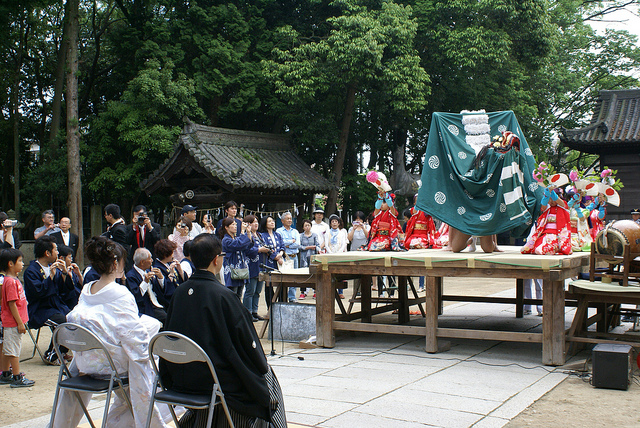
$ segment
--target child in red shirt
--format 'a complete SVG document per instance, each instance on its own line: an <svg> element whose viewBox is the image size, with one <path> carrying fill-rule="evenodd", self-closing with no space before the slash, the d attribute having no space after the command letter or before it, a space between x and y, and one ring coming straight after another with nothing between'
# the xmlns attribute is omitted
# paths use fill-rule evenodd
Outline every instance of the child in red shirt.
<svg viewBox="0 0 640 428"><path fill-rule="evenodd" d="M0 384L10 384L12 388L33 386L35 382L26 378L19 370L19 359L21 350L22 334L26 333L25 325L28 320L27 302L23 287L17 276L22 270L24 266L22 253L18 250L12 248L3 250L0 254L0 271L4 271L5 275L2 287L2 312L1 316L4 333L3 350L4 358L2 362L2 374L0 378Z"/></svg>

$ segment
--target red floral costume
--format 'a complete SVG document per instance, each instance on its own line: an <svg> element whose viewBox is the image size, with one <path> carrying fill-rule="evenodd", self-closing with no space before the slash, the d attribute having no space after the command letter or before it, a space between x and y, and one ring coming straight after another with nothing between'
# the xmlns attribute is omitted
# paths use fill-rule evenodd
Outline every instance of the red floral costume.
<svg viewBox="0 0 640 428"><path fill-rule="evenodd" d="M384 211L380 211L371 223L370 239L367 250L372 251L386 251L390 250L399 251L403 251L402 242L402 229L396 217L388 210Z"/></svg>
<svg viewBox="0 0 640 428"><path fill-rule="evenodd" d="M438 234L435 228L435 225L431 216L426 214L419 210L412 209L412 215L407 223L405 237L405 249L417 249L440 248L437 239Z"/></svg>
<svg viewBox="0 0 640 428"><path fill-rule="evenodd" d="M568 210L564 201L559 200L559 205L549 207L541 214L536 223L538 225L531 232L524 247L522 248L521 253L526 254L551 255L558 254L563 254L567 255L572 253L570 215Z"/></svg>
<svg viewBox="0 0 640 428"><path fill-rule="evenodd" d="M592 240L595 242L598 235L600 231L604 229L604 220L599 218L599 210L596 208L591 211L590 215L591 225L590 232Z"/></svg>

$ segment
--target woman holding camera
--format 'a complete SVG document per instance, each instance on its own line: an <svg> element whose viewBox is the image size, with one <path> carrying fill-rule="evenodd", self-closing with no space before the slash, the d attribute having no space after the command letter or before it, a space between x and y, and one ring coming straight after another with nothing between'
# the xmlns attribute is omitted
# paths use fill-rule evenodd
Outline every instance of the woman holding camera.
<svg viewBox="0 0 640 428"><path fill-rule="evenodd" d="M212 216L208 213L203 216L202 222L203 224L202 234L203 233L215 234L215 228L213 225L213 220Z"/></svg>
<svg viewBox="0 0 640 428"><path fill-rule="evenodd" d="M258 233L259 223L257 218L253 215L248 215L244 217L243 222L247 224L247 234L252 243L252 247L244 252L248 262L249 272L249 278L246 284L243 301L243 304L252 315L254 322L265 319L258 315L259 297L261 291L263 287L264 281L259 281L260 263L260 254L266 254L270 251L265 245L261 237Z"/></svg>
<svg viewBox="0 0 640 428"><path fill-rule="evenodd" d="M270 269L273 270L277 270L284 262L284 243L280 234L276 233L276 224L274 218L270 216L261 218L259 230L261 236L269 252L262 254L262 263ZM265 290L265 301L269 309L273 295L273 288L268 286Z"/></svg>
<svg viewBox="0 0 640 428"><path fill-rule="evenodd" d="M234 218L230 217L226 217L222 221L219 231L219 235L222 241L222 249L224 253L224 277L226 287L235 292L240 300L242 297L243 287L249 278L249 267L245 252L251 248L253 244L247 233L248 224L244 222L241 223L241 230L238 234L237 224Z"/></svg>
<svg viewBox="0 0 640 428"><path fill-rule="evenodd" d="M370 231L370 227L365 221L365 214L361 211L357 211L354 216L352 225L349 229L348 234L348 239L351 243L350 247L350 251L355 251L367 246Z"/></svg>
<svg viewBox="0 0 640 428"><path fill-rule="evenodd" d="M185 242L191 239L189 234L192 229L192 222L183 217L178 220L173 233L169 235L168 239L176 244L176 248L173 254L173 259L180 261L184 259L183 248Z"/></svg>

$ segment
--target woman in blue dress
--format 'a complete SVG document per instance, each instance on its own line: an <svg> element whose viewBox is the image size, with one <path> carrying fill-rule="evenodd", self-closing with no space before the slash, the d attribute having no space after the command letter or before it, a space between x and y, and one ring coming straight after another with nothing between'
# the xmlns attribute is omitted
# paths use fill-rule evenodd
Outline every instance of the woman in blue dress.
<svg viewBox="0 0 640 428"><path fill-rule="evenodd" d="M241 300L244 285L246 280L248 280L248 271L245 279L233 278L232 270L239 274L241 270L248 269L248 264L247 259L244 253L253 246L251 239L246 235L247 223L242 223L240 234L237 233L237 224L234 218L228 217L222 221L219 231L222 241L222 249L225 254L224 261L224 273L225 285L233 291Z"/></svg>
<svg viewBox="0 0 640 428"><path fill-rule="evenodd" d="M284 244L281 235L276 232L276 223L272 216L262 217L260 223L259 232L265 247L269 250L261 255L262 263L272 269L277 269L284 263ZM273 294L273 287L265 287L265 300L268 308L270 307Z"/></svg>

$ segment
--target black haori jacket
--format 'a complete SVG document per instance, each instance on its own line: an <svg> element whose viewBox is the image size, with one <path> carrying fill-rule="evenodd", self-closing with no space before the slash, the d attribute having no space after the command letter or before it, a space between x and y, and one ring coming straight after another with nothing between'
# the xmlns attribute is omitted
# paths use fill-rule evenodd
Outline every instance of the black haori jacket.
<svg viewBox="0 0 640 428"><path fill-rule="evenodd" d="M212 360L223 392L230 408L244 415L258 417L267 421L271 420L269 389L264 376L268 369L268 364L262 347L252 321L251 315L242 304L234 292L227 288L210 272L197 269L187 281L178 287L171 300L164 330L182 333L192 339L202 347ZM160 372L164 386L181 392L198 393L211 393L213 380L205 363L176 364L168 363L160 360Z"/></svg>

